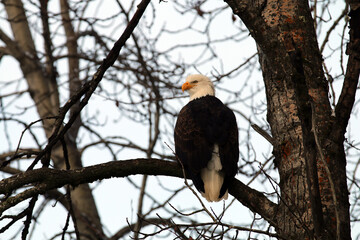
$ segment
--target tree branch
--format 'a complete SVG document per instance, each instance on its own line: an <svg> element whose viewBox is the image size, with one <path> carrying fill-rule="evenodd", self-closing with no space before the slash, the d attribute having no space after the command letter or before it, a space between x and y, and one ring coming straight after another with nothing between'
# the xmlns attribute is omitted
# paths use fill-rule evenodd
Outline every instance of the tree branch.
<svg viewBox="0 0 360 240"><path fill-rule="evenodd" d="M251 188L240 181L236 179L234 180L229 187L229 193L235 197L241 203L252 211L259 214L267 221L273 226L276 226L275 219L276 214L278 205L269 200L264 194L256 190Z"/></svg>
<svg viewBox="0 0 360 240"><path fill-rule="evenodd" d="M99 180L115 177L125 177L138 174L169 176L182 178L183 174L179 163L155 159L131 159L133 160L114 161L73 170L63 170L42 168L29 171L4 179L0 183L0 194L7 195L20 188L27 185L33 184L36 185L15 196L10 197L2 201L0 205L0 213L1 213L22 201L38 194L42 194L53 189L62 187L68 184L75 186L80 184L93 182ZM237 199L244 205L262 216L273 225L274 221L277 205L269 200L264 194L247 186L241 182L235 179L229 189L229 193Z"/></svg>
<svg viewBox="0 0 360 240"><path fill-rule="evenodd" d="M360 68L360 8L355 9L355 7L350 2L350 7L351 9L349 15L351 17L349 23L350 31L349 33L350 37L350 41L347 46L346 54L349 55L345 77L342 90L339 98L338 103L335 108L336 120L333 129L334 130L333 139L343 139L348 123L355 99L355 97L359 80Z"/></svg>

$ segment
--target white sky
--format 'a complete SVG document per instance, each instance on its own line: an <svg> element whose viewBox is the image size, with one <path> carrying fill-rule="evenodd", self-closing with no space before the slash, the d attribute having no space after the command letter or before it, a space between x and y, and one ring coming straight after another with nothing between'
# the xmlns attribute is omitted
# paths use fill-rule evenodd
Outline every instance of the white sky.
<svg viewBox="0 0 360 240"><path fill-rule="evenodd" d="M99 211L108 236L127 225L126 219L133 223L136 219L136 211L138 195L138 191L129 185L126 179L110 179L90 184L95 188L94 192ZM117 112L113 103L106 100L100 96L95 95L91 100L86 110L89 115L96 115L98 111L103 112L99 119L106 122L106 127L99 128L104 136L131 135L134 142L146 146L146 140L143 136L147 134L146 127L142 127L123 118L121 123L115 122L116 116L112 119L108 118L113 112ZM223 64L215 61L210 65L196 66L204 74L211 75L215 69L220 71L222 66L226 72L234 67L256 52L256 47L252 38L248 36L246 40L238 43L234 42L214 46ZM60 232L65 222L66 213L59 204L53 208L51 203L38 220L39 227L35 234L33 239L48 239L55 231ZM172 29L191 20L191 14L178 15L174 10L171 1L159 3L153 0L156 16L155 26L162 27L165 23L168 29ZM226 213L225 222L230 222L246 227L251 221L253 216L250 211L235 201L233 210ZM222 18L212 24L210 32L214 39L232 35L234 31L231 18L231 12L229 9ZM22 77L17 68L17 63L8 57L4 57L0 64L0 83ZM111 161L112 157L106 149L98 147L87 150L83 156L85 166ZM254 145L258 161L263 162L271 149L267 143L261 136L254 134L250 140ZM167 49L176 41L186 44L193 42L193 39L203 40L201 35L195 36L190 32L179 38L169 36L159 43L159 49ZM188 190L171 201L174 206L183 209L190 208L194 206L200 207L197 201L189 200L194 198ZM113 15L118 8L109 4L113 1L102 1L101 5L96 6L97 17ZM174 54L174 58L187 63L198 56L191 49L187 50L182 50ZM340 72L337 54L327 58L326 52L324 55L326 64L331 67L331 73L335 75ZM23 128L13 123L7 123L8 127L12 132L8 133L13 143L17 143ZM181 179L159 177L168 188L179 188L184 185ZM150 177L151 179L148 185L152 192L159 192L158 199L166 199L168 194L157 187L156 177ZM248 89L255 89L262 84L261 72L254 72L251 78L252 85ZM145 156L134 151L127 150L119 154L119 160ZM255 180L250 186L259 190L272 191L268 183L263 184ZM227 82L224 86L235 89L246 73L235 79ZM261 125L266 124L266 112L258 113L258 119L252 119ZM359 117L357 113L350 122L353 133L357 131ZM32 146L32 139L26 133L22 143L23 147ZM28 96L23 96L23 105L19 107L31 106L32 102ZM8 151L10 146L0 141L0 153ZM239 127L246 127L248 123L243 118L237 117ZM0 139L4 139L6 134L3 123L0 123ZM211 1L208 7L212 8L219 5L224 6L225 2ZM355 237L360 231L360 225L353 226L352 236ZM11 235L16 233L10 231L0 236L0 239L10 239ZM337 81L334 85L336 89L336 97L339 96L341 81ZM222 207L218 204L209 204L216 212L220 212ZM224 101L228 100L226 93L220 91L218 97ZM331 12L336 18L341 8L335 6ZM112 34L113 38L119 37L123 29L119 28ZM142 23L151 19L152 12L147 8L147 17ZM339 38L334 32L332 39L334 47ZM238 174L237 178L247 183L249 179ZM265 97L263 92L258 97L259 105ZM38 118L35 113L26 115L34 120ZM145 211L150 207L148 199L145 199ZM139 184L142 177L132 177ZM357 133L352 139L359 142L359 137ZM200 26L204 23L200 20L193 27ZM251 112L244 108L244 113L250 116ZM83 145L91 139L82 139ZM158 29L154 28L152 34L156 35ZM196 69L189 69L189 73L194 73ZM18 86L18 89L26 89L26 86ZM104 86L112 87L111 85L104 82ZM320 33L320 39L323 39L324 33ZM0 95L7 94L0 89ZM348 164L349 170L355 165ZM203 222L210 219L202 217ZM37 44L42 45L39 37ZM187 97L181 103L187 103ZM91 14L92 10L90 8L87 13ZM159 215L164 214L163 212L159 211ZM22 220L17 224L21 226ZM339 27L338 32L343 31ZM13 210L19 209L20 205ZM14 144L10 148L15 148ZM248 92L243 95L251 94ZM133 129L137 129L135 133Z"/></svg>

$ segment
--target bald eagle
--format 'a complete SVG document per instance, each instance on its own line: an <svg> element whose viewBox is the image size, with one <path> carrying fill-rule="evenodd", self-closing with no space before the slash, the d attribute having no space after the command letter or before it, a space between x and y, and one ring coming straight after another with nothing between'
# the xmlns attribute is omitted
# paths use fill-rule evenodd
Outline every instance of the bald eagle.
<svg viewBox="0 0 360 240"><path fill-rule="evenodd" d="M182 91L188 91L190 96L190 101L181 110L178 116L174 132L175 150L177 157L182 162L188 178L192 180L196 188L206 200L210 202L217 201L228 198L228 185L237 173L237 164L239 156L238 139L238 130L236 120L234 113L217 98L215 96L214 86L208 77L198 74L187 76L186 81L182 86Z"/></svg>

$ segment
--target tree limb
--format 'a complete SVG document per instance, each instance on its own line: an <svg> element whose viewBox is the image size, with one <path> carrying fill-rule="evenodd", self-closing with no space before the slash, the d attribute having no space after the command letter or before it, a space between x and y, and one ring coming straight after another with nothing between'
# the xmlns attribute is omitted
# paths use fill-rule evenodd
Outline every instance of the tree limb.
<svg viewBox="0 0 360 240"><path fill-rule="evenodd" d="M38 194L42 194L50 190L62 187L68 184L75 186L80 184L93 182L99 180L115 177L126 177L132 175L141 174L167 176L183 178L183 174L181 168L178 163L156 159L130 159L132 160L114 161L73 170L65 170L41 168L21 173L0 181L0 194L6 195L24 186L32 184L36 185L15 196L10 197L2 201L0 205L0 213L1 213L22 201ZM237 199L244 205L262 216L273 225L273 217L275 216L277 205L269 200L264 194L247 186L235 178L229 189L229 193Z"/></svg>
<svg viewBox="0 0 360 240"><path fill-rule="evenodd" d="M335 112L336 120L333 127L333 139L343 139L348 123L355 99L355 97L359 80L360 68L360 8L355 9L354 5L350 3L350 12L348 15L351 17L349 23L350 31L349 33L350 37L350 41L347 46L346 54L349 55L345 77L342 90L339 98L338 103L335 108Z"/></svg>

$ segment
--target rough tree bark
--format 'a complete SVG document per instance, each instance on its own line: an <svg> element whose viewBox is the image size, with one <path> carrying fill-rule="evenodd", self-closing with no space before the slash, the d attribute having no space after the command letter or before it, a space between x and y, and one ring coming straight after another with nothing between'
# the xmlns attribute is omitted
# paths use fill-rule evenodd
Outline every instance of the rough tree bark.
<svg viewBox="0 0 360 240"><path fill-rule="evenodd" d="M228 1L227 2L235 14L239 16L246 25L257 44L266 90L268 110L268 118L274 140L274 152L276 164L280 175L280 198L279 207L274 220L277 232L288 239L351 239L350 232L349 202L346 181L346 160L344 150L344 136L353 103L359 76L359 36L355 32L359 32L359 9L354 7L351 15L353 24L350 23L352 38L348 47L349 61L342 94L334 112L331 108L328 98L328 85L322 69L322 58L318 45L311 12L307 1L292 0L288 1ZM340 110L345 110L344 115Z"/></svg>

